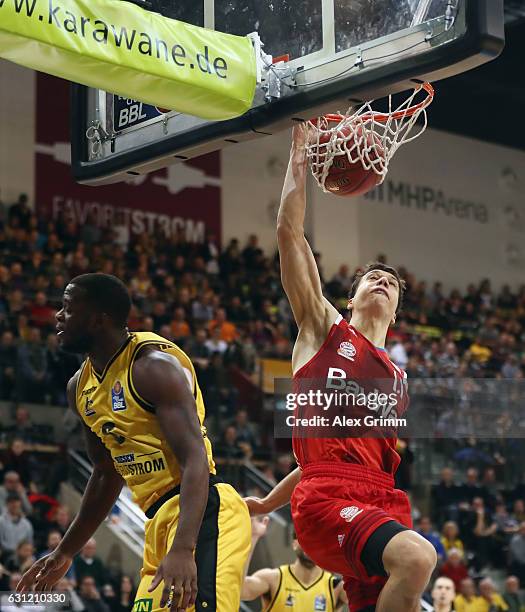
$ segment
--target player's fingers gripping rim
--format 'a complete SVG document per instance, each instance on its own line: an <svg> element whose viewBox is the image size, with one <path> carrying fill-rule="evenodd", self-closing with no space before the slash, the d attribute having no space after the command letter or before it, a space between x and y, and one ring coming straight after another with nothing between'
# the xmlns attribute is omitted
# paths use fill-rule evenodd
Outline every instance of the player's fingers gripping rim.
<svg viewBox="0 0 525 612"><path fill-rule="evenodd" d="M293 128L293 142L295 146L298 150L304 150L307 137L307 125L304 123L296 123Z"/></svg>

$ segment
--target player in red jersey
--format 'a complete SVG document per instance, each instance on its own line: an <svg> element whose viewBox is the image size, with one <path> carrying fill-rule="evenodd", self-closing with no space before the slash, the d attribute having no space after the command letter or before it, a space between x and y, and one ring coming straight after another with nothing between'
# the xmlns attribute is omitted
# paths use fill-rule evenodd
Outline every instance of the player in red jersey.
<svg viewBox="0 0 525 612"><path fill-rule="evenodd" d="M299 467L286 478L265 498L246 499L252 514L267 513L291 501L292 515L299 542L304 551L322 568L343 575L351 612L415 612L436 563L436 553L431 544L412 530L410 507L406 493L393 488L393 476L399 464L395 437L320 437L318 430L310 436L304 429L294 428L293 447ZM396 402L389 416L401 414L406 408L406 375L390 361L384 349L388 328L394 321L402 299L404 284L396 270L383 264L371 264L355 280L347 306L353 313L348 324L322 294L322 286L315 259L304 234L304 221L306 204L305 185L307 162L305 151L305 130L298 125L294 128L292 148L279 211L277 232L283 285L289 299L299 331L292 357L295 387L322 380L326 389L344 387L354 393L363 391L367 397L374 380L386 381L395 394ZM309 415L320 407L308 406Z"/></svg>

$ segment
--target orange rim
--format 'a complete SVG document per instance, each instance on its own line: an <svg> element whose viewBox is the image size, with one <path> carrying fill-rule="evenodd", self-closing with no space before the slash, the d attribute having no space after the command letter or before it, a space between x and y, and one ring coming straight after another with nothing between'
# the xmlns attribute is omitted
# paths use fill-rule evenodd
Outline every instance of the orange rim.
<svg viewBox="0 0 525 612"><path fill-rule="evenodd" d="M416 89L418 91L423 88L427 93L427 97L419 103L409 107L403 110L399 110L392 113L373 112L362 115L358 118L362 121L366 121L373 118L377 122L385 123L391 119L395 120L413 116L417 112L426 108L432 103L434 96L434 87L426 81L421 87ZM310 121L310 124L316 125L321 119L325 119L330 122L339 122L348 118L348 116L337 114L328 114Z"/></svg>

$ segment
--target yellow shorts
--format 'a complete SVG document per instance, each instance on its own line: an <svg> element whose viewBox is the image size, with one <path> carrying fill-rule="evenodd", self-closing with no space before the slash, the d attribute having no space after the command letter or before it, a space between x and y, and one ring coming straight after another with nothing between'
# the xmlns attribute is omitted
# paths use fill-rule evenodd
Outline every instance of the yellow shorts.
<svg viewBox="0 0 525 612"><path fill-rule="evenodd" d="M210 487L208 501L195 552L198 575L198 593L195 607L187 608L188 612L238 612L240 605L240 591L244 573L244 567L251 548L251 523L247 507L237 492L229 484L219 483ZM141 579L132 612L166 612L167 608L160 608L160 602L163 586L163 582L151 593L147 593L159 564L171 547L177 527L179 514L179 496L175 496L163 504L152 519L146 523L144 557Z"/></svg>

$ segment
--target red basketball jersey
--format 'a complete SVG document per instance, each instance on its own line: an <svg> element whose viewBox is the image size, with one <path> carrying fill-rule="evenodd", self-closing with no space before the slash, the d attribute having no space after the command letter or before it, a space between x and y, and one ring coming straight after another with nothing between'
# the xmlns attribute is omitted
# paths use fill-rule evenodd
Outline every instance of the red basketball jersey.
<svg viewBox="0 0 525 612"><path fill-rule="evenodd" d="M294 386L304 391L305 386L311 385L316 389L323 387L325 391L353 393L360 391L366 395L380 387L381 391L390 390L396 397L395 410L389 410L385 418L402 417L408 406L407 383L407 374L390 360L385 350L374 346L367 338L340 316L332 327L327 338L317 353L294 375ZM312 463L331 461L355 463L394 475L401 460L396 450L397 437L395 433L389 437L346 437L344 428L340 437L320 437L325 434L318 427L316 435L307 435L301 428L293 427L293 449L298 464L303 468ZM379 417L384 407L374 412L367 407L357 409L350 407L349 411L355 410L361 417L368 412L375 417ZM301 414L322 414L318 406L309 405Z"/></svg>

